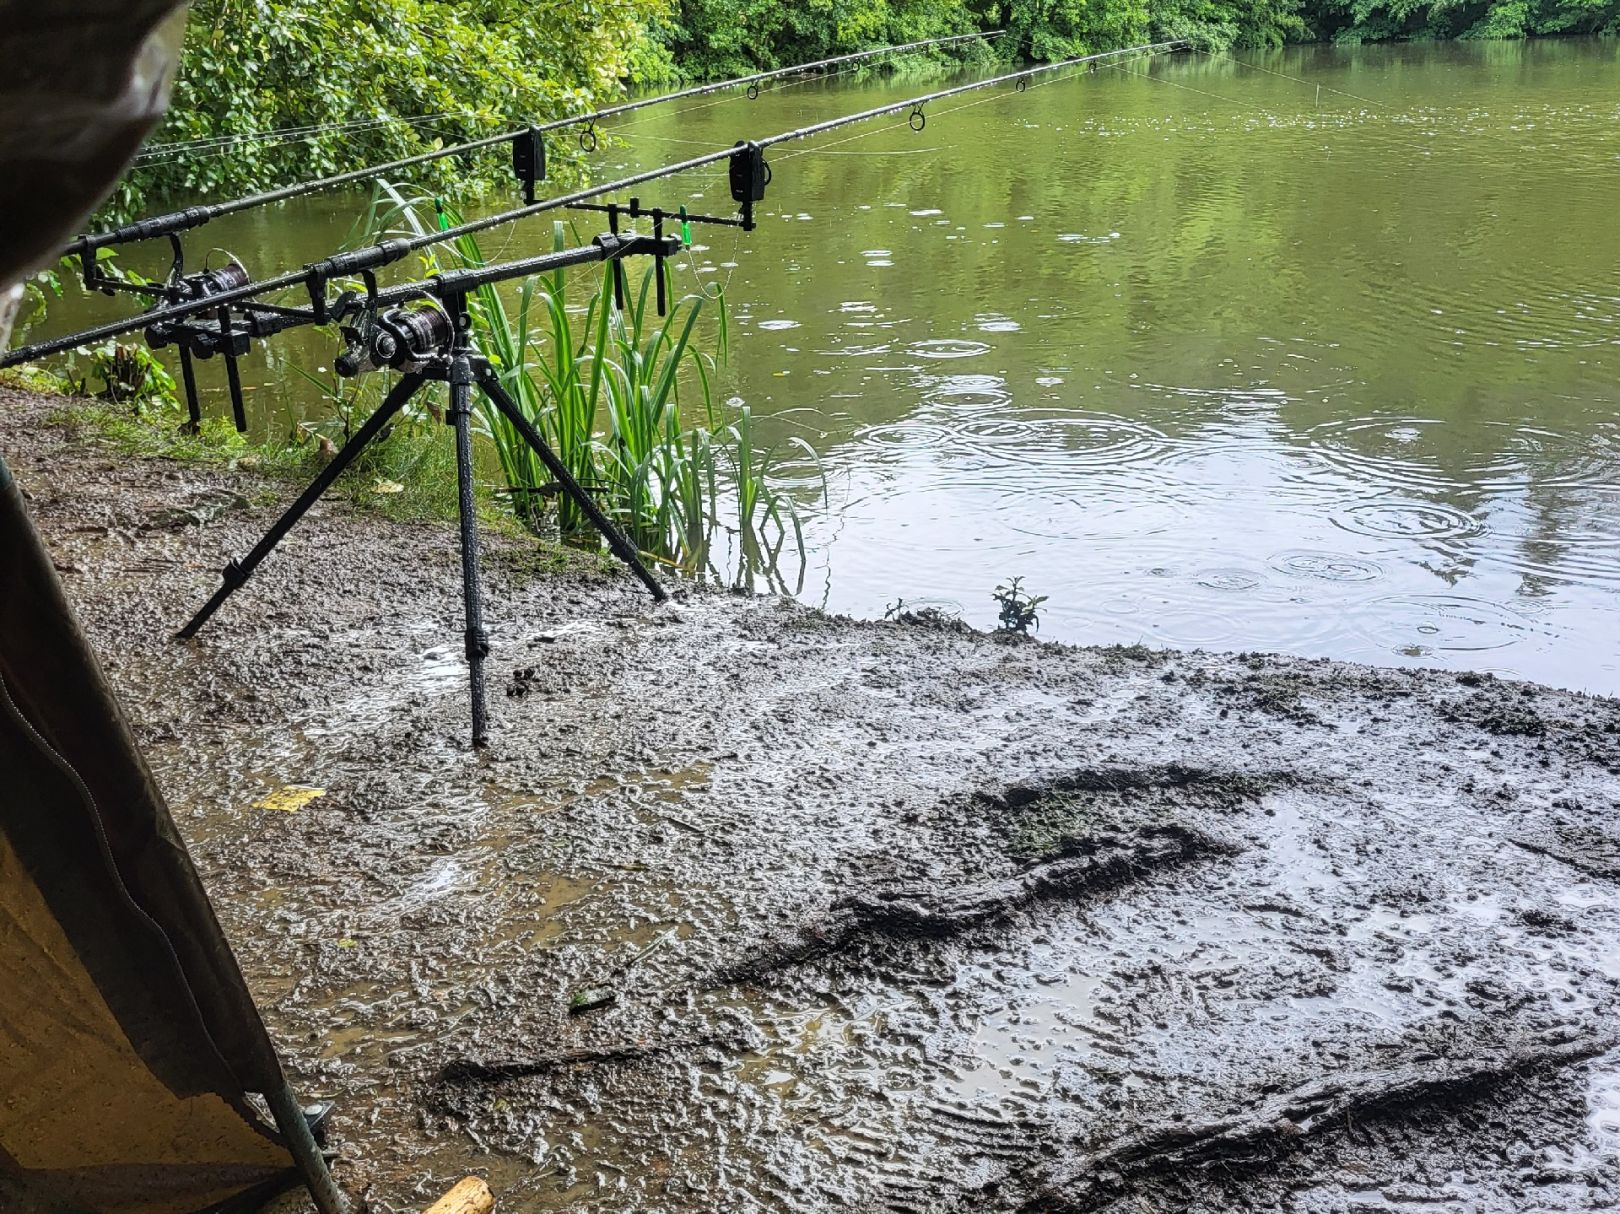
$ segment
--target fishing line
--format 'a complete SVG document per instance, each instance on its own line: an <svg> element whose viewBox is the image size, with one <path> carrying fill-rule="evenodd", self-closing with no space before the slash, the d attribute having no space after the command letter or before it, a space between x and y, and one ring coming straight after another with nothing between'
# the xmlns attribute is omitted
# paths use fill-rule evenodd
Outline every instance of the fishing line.
<svg viewBox="0 0 1620 1214"><path fill-rule="evenodd" d="M799 79L776 85L770 90L773 96L789 89L811 83L828 81L865 70L866 64L852 64L827 73L809 74ZM613 132L613 137L632 143L639 139L673 144L695 146L711 146L711 141L686 139L630 130ZM683 108L665 116L669 119L729 103L730 97ZM896 53L909 53L903 48L894 48Z"/></svg>
<svg viewBox="0 0 1620 1214"><path fill-rule="evenodd" d="M704 300L712 303L722 299L728 290L739 263L738 259L742 245L743 232L740 226L733 234L731 251L726 260L726 275L723 283L716 283L711 280L705 281L695 259L695 253L690 242L684 244L683 250L699 294ZM716 175L708 179L709 183L690 196L690 201L700 201L706 198L714 183L723 179L721 175Z"/></svg>
<svg viewBox="0 0 1620 1214"><path fill-rule="evenodd" d="M863 61L849 63L830 72L820 72L815 64L809 64L796 69L783 69L783 73L790 74L795 70L805 73L802 78L773 84L771 96L807 84L829 81L845 75L866 71L869 65ZM678 110L668 117L676 117L727 103L731 98L721 98ZM911 43L882 48L881 54L893 56L908 54L921 44ZM756 99L763 94L750 85L750 99ZM1002 35L1004 30L985 35L986 39ZM873 52L871 57L876 58L879 52ZM623 137L621 132L615 132L616 136Z"/></svg>
<svg viewBox="0 0 1620 1214"><path fill-rule="evenodd" d="M1134 72L1121 65L1108 64L1105 65L1126 75L1149 80L1220 101L1226 104L1237 106L1245 111L1261 115L1276 121L1278 116L1270 111L1257 106L1191 86L1172 81L1147 73Z"/></svg>
<svg viewBox="0 0 1620 1214"><path fill-rule="evenodd" d="M294 142L325 132L359 130L395 122L411 124L461 117L478 118L478 111L464 110L414 116L388 115L370 119L309 125L262 132L198 137L194 139L148 144L136 157L137 161L171 154L261 141ZM494 115L485 115L482 120L492 122Z"/></svg>
<svg viewBox="0 0 1620 1214"><path fill-rule="evenodd" d="M1238 59L1226 51L1216 51L1194 48L1211 57L1225 58L1241 66L1322 91L1330 92L1380 108L1394 110L1399 108L1364 96L1315 82Z"/></svg>
<svg viewBox="0 0 1620 1214"><path fill-rule="evenodd" d="M781 163L807 155L887 155L920 154L938 149L907 149L892 151L862 152L835 152L830 149L852 142L884 133L907 128L910 124L910 118L904 121L855 134L819 147L808 148L778 157L776 162ZM1006 100L1010 97L1016 97L1032 89L1068 81L1083 73L1076 71L1063 76L1026 84L1022 90L1009 94L998 94L952 107L938 112L935 116L941 118L966 109ZM1149 59L1169 52L1169 50L1157 50L1142 56Z"/></svg>
<svg viewBox="0 0 1620 1214"><path fill-rule="evenodd" d="M776 85L771 90L772 95L816 81L827 81L862 70L863 64L850 64L825 73L815 73L808 69L800 69L809 73L803 78ZM673 119L688 114L731 103L733 99L729 97L722 97L711 101L707 101L674 111L666 116ZM751 86L751 96L755 99L762 94ZM623 134L615 131L616 136Z"/></svg>
<svg viewBox="0 0 1620 1214"><path fill-rule="evenodd" d="M828 149L818 150L817 154L836 157L851 156L876 157L895 157L932 154L939 151L943 145L937 145L926 148L914 149L867 150L836 151ZM883 129L899 129L895 127Z"/></svg>
<svg viewBox="0 0 1620 1214"><path fill-rule="evenodd" d="M734 233L731 251L725 262L726 272L724 282L705 281L695 259L695 252L690 244L685 245L684 252L700 297L709 302L715 302L723 298L729 289L733 276L738 268L743 232L739 229Z"/></svg>
<svg viewBox="0 0 1620 1214"><path fill-rule="evenodd" d="M141 220L110 231L82 236L67 247L63 255L86 255L102 247L167 236L197 227L221 216L290 199L456 155L468 154L504 143L516 143L527 138L535 141L535 179L544 177L544 152L538 138L545 133L581 125L580 142L584 151L596 150L596 121L689 97L704 95L744 85L752 88L761 82L792 74L925 47L942 47L972 40L989 41L1006 33L1003 29L872 48L644 98L513 130L318 179L310 179L233 200L191 208Z"/></svg>
<svg viewBox="0 0 1620 1214"><path fill-rule="evenodd" d="M613 137L630 143L643 140L690 146L712 146L712 140L694 140L630 130L613 132ZM824 75L810 76L773 88L772 95L814 81L826 81L862 70L860 65L852 65ZM667 117L672 118L727 103L730 99L723 98L716 101L708 102L676 111Z"/></svg>
<svg viewBox="0 0 1620 1214"><path fill-rule="evenodd" d="M131 171L142 171L187 160L201 161L218 159L238 153L240 149L235 146L221 146L214 149L203 149L193 152L176 152L133 164ZM386 119L368 125L374 127L396 122L406 126L420 127L455 121L457 116L450 115L442 117L429 117L414 119ZM286 147L303 139L291 139L282 143L268 145L272 147ZM482 121L494 121L492 117L486 117Z"/></svg>

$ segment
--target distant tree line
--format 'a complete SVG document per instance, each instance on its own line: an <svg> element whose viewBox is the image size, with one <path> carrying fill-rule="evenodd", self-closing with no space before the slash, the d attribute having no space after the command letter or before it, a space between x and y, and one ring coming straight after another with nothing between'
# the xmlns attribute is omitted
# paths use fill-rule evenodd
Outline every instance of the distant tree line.
<svg viewBox="0 0 1620 1214"><path fill-rule="evenodd" d="M679 0L651 21L650 31L674 73L684 78L722 77L836 54L854 47L1005 27L1004 52L1043 61L1151 41L1184 37L1207 49L1273 47L1293 42L1326 41L1349 44L1388 40L1506 39L1548 35L1620 33L1620 0L815 0L792 4L776 0Z"/></svg>

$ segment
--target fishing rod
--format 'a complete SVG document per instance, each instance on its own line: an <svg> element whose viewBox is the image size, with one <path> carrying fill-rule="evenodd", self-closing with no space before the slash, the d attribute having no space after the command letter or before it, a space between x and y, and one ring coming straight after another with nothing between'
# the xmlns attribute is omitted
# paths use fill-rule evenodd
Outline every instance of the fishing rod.
<svg viewBox="0 0 1620 1214"><path fill-rule="evenodd" d="M1174 39L1056 61L928 93L723 148L599 185L585 188L416 237L387 239L258 281L225 282L222 275L202 285L203 295L161 306L132 319L111 322L67 336L20 347L0 357L1 369L161 324L253 300L262 295L303 285L310 293L310 308L282 308L250 302L245 310L276 313L306 323L324 324L331 318L325 288L331 280L367 274L435 244L558 209L572 207L643 184L727 160L733 199L741 205L741 228L753 230L753 205L762 200L771 175L763 153L771 147L906 110L910 126L919 132L926 124L925 107L935 101L1008 83L1021 92L1034 76L1127 56L1163 53L1187 47L1186 39Z"/></svg>
<svg viewBox="0 0 1620 1214"><path fill-rule="evenodd" d="M759 84L781 77L913 50L948 46L971 40L987 41L1005 35L1005 30L993 30L883 46L765 71L626 102L509 131L322 178L297 183L219 203L195 206L136 221L104 232L84 235L65 247L62 256L85 258L86 289L116 289L117 283L103 283L95 274L94 253L101 248L168 236L195 229L215 219L457 155L467 154L509 142L513 148L515 174L526 191L526 202L534 203L534 183L545 178L544 134L569 127L584 125L579 137L582 151L593 152L599 143L595 128L598 121L679 100L745 86L751 99L758 98Z"/></svg>

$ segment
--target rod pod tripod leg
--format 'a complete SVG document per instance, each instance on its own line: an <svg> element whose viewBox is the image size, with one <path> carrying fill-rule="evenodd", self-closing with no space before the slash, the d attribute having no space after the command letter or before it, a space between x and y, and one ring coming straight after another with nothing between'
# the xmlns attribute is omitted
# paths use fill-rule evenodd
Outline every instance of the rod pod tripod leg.
<svg viewBox="0 0 1620 1214"><path fill-rule="evenodd" d="M469 355L462 349L454 355L449 370L449 406L445 420L454 428L458 479L458 508L461 548L465 620L464 643L468 667L473 746L481 748L487 744L487 713L484 663L491 649L483 621L479 577L479 551L470 422L473 373Z"/></svg>
<svg viewBox="0 0 1620 1214"><path fill-rule="evenodd" d="M237 356L231 344L233 339L230 307L220 309L219 320L234 425L238 433L246 433L248 426L245 414L245 405Z"/></svg>
<svg viewBox="0 0 1620 1214"><path fill-rule="evenodd" d="M178 639L190 639L241 585L356 457L393 418L423 384L424 376L412 374L402 378L376 410L284 514L279 518L246 556L231 561L224 570L222 586L176 635Z"/></svg>
<svg viewBox="0 0 1620 1214"><path fill-rule="evenodd" d="M482 613L471 425L471 391L475 384L513 425L618 556L638 577L658 602L667 600L668 594L646 567L634 546L592 499L511 398L488 365L476 360L458 338L445 374L451 395L446 420L455 431L465 622L464 638L469 674L473 744L482 747L488 742L485 664L490 648ZM191 639L241 585L359 454L377 436L428 379L415 373L404 376L350 440L246 555L226 566L221 587L177 634L178 639Z"/></svg>
<svg viewBox="0 0 1620 1214"><path fill-rule="evenodd" d="M182 343L179 350L179 358L188 411L187 433L196 434L200 431L201 413L193 358L188 347Z"/></svg>

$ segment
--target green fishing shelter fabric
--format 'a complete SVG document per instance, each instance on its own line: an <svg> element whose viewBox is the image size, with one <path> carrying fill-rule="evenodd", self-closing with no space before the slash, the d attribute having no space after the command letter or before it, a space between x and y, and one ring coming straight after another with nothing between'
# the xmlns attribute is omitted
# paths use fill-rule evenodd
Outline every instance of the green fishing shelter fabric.
<svg viewBox="0 0 1620 1214"><path fill-rule="evenodd" d="M296 1179L289 1152L253 1111L244 1093L279 1090L284 1082L275 1053L180 838L97 663L80 632L10 474L0 461L0 976L0 1211L33 1214L197 1214L236 1197L283 1187Z"/></svg>
<svg viewBox="0 0 1620 1214"><path fill-rule="evenodd" d="M0 214L6 222L0 243L0 293L27 270L54 263L63 239L88 218L92 209L111 190L149 130L165 111L184 26L185 7L177 0L0 0L0 149Z"/></svg>

